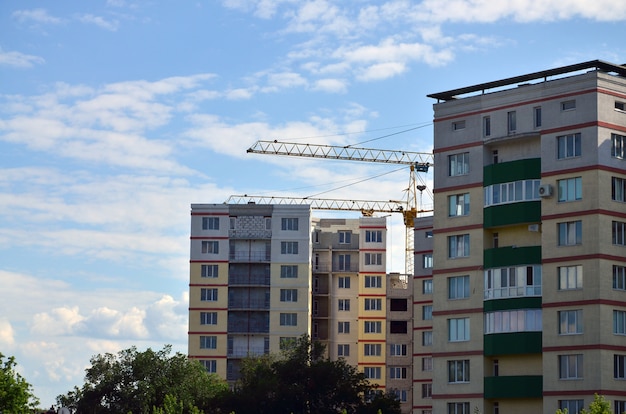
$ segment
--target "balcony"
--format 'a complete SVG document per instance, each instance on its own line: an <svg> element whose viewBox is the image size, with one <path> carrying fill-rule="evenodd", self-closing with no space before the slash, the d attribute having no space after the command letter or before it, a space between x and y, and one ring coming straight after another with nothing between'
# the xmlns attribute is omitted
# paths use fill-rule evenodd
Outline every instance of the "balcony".
<svg viewBox="0 0 626 414"><path fill-rule="evenodd" d="M271 239L272 235L271 230L259 229L229 229L229 239Z"/></svg>
<svg viewBox="0 0 626 414"><path fill-rule="evenodd" d="M245 320L241 320L233 321L229 320L228 323L228 329L227 327L229 333L269 333L269 321L263 322L258 322Z"/></svg>
<svg viewBox="0 0 626 414"><path fill-rule="evenodd" d="M504 333L484 335L484 356L510 355L525 354L540 354L542 351L542 332L518 332L514 333Z"/></svg>
<svg viewBox="0 0 626 414"><path fill-rule="evenodd" d="M540 375L528 375L524 376L493 376L484 378L484 398L489 399L509 399L542 398L543 388L543 377Z"/></svg>
<svg viewBox="0 0 626 414"><path fill-rule="evenodd" d="M345 265L340 265L336 264L332 265L324 264L313 264L313 272L322 273L330 273L328 272L339 273L343 272L350 273L354 273L359 271L359 267L358 264L352 264L347 266Z"/></svg>
<svg viewBox="0 0 626 414"><path fill-rule="evenodd" d="M229 347L227 351L227 358L244 358L250 356L258 356L265 355L269 354L269 350L264 347Z"/></svg>
<svg viewBox="0 0 626 414"><path fill-rule="evenodd" d="M230 298L228 302L228 306L230 310L269 310L270 306L270 302L269 299L242 298L241 298Z"/></svg>
<svg viewBox="0 0 626 414"><path fill-rule="evenodd" d="M266 262L270 262L271 256L270 252L248 252L250 251L238 252L237 251L229 253L229 260L233 262L248 262L257 263L261 262L265 263Z"/></svg>
<svg viewBox="0 0 626 414"><path fill-rule="evenodd" d="M270 274L245 274L229 274L228 283L231 286L270 286Z"/></svg>

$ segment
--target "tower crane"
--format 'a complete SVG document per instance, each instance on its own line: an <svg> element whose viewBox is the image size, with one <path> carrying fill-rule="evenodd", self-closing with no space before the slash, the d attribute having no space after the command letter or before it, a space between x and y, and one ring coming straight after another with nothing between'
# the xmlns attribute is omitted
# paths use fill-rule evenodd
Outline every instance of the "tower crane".
<svg viewBox="0 0 626 414"><path fill-rule="evenodd" d="M402 209L393 211L402 213L405 226L405 273L413 276L414 266L413 248L414 236L414 223L418 213L433 211L421 209L421 195L427 188L423 179L421 185L417 184L418 177L416 172L428 172L429 167L434 165L432 153L426 153L396 150L390 150L328 145L282 142L276 140L272 141L259 140L246 151L250 153L266 154L354 161L409 165L410 175L407 197ZM417 191L420 191L420 199L418 205ZM432 193L428 192L430 196L432 201ZM352 210L361 210L356 208Z"/></svg>

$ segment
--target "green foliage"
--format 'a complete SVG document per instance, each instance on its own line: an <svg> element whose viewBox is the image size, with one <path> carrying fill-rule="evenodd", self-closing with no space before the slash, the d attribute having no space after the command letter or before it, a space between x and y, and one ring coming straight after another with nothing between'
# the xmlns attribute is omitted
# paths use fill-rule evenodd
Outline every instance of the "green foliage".
<svg viewBox="0 0 626 414"><path fill-rule="evenodd" d="M12 413L17 414L30 413L38 406L39 401L32 391L32 387L20 374L15 371L16 362L14 357L8 357L5 361L5 356L0 352L0 413Z"/></svg>
<svg viewBox="0 0 626 414"><path fill-rule="evenodd" d="M597 394L594 394L594 399L591 403L588 410L585 409L581 410L581 414L612 414L610 401L609 403L604 397Z"/></svg>
<svg viewBox="0 0 626 414"><path fill-rule="evenodd" d="M386 414L400 413L399 402L393 395L375 392L375 386L371 385L362 373L342 359L332 361L324 356L324 346L318 342L311 342L307 336L303 336L279 356L264 356L245 359L242 364L241 377L232 392L226 393L222 401L221 407L239 414L289 413L298 414L318 413L375 414L380 410ZM374 395L366 401L365 395Z"/></svg>
<svg viewBox="0 0 626 414"><path fill-rule="evenodd" d="M170 356L171 346L167 345L162 350L156 351L149 349L141 353L134 347L120 351L116 356L109 353L93 356L90 361L91 366L86 369L85 383L81 388L75 387L73 391L57 397L57 403L74 408L79 412L98 414L103 413L122 413L147 414L156 410L164 410L158 414L177 414L198 412L197 407L209 407L216 396L228 389L227 384L213 374L208 374L199 362L190 360L180 352Z"/></svg>

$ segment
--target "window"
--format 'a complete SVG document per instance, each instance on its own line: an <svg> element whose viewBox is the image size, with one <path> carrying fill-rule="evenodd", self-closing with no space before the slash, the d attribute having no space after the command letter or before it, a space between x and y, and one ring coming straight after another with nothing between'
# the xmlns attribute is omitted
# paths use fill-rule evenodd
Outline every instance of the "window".
<svg viewBox="0 0 626 414"><path fill-rule="evenodd" d="M432 334L433 334L432 331L424 331L422 334L422 345L425 346L432 346L432 339L433 341Z"/></svg>
<svg viewBox="0 0 626 414"><path fill-rule="evenodd" d="M433 358L431 357L422 357L422 371L426 371L428 372L433 370Z"/></svg>
<svg viewBox="0 0 626 414"><path fill-rule="evenodd" d="M468 257L470 253L470 238L469 234L464 234L462 235L456 235L448 237L448 257L451 258Z"/></svg>
<svg viewBox="0 0 626 414"><path fill-rule="evenodd" d="M432 294L433 290L433 280L431 279L427 279L422 282L423 284L423 294Z"/></svg>
<svg viewBox="0 0 626 414"><path fill-rule="evenodd" d="M366 378L369 379L381 379L381 367L364 367L364 373Z"/></svg>
<svg viewBox="0 0 626 414"><path fill-rule="evenodd" d="M449 176L453 176L466 175L469 173L469 151L464 153L454 154L448 156Z"/></svg>
<svg viewBox="0 0 626 414"><path fill-rule="evenodd" d="M207 265L203 264L202 266L201 264L201 277L206 278L217 278L218 276L218 265Z"/></svg>
<svg viewBox="0 0 626 414"><path fill-rule="evenodd" d="M382 265L382 253L365 253L364 257L365 261L365 265Z"/></svg>
<svg viewBox="0 0 626 414"><path fill-rule="evenodd" d="M448 367L448 383L465 383L470 381L470 365L469 360L453 360L451 361L447 361Z"/></svg>
<svg viewBox="0 0 626 414"><path fill-rule="evenodd" d="M452 130L456 131L457 130L465 129L466 125L465 119L460 121L457 121L452 123Z"/></svg>
<svg viewBox="0 0 626 414"><path fill-rule="evenodd" d="M218 254L219 252L219 242L217 241L202 241L202 253L205 254Z"/></svg>
<svg viewBox="0 0 626 414"><path fill-rule="evenodd" d="M568 414L579 414L582 410L584 407L584 400L559 400L559 409L563 410L564 412L566 409Z"/></svg>
<svg viewBox="0 0 626 414"><path fill-rule="evenodd" d="M493 164L497 164L499 160L498 150L493 150L492 153L492 160Z"/></svg>
<svg viewBox="0 0 626 414"><path fill-rule="evenodd" d="M507 113L507 129L508 133L512 133L516 131L516 111L511 111Z"/></svg>
<svg viewBox="0 0 626 414"><path fill-rule="evenodd" d="M565 311L558 311L559 325L559 334L563 335L570 334L580 334L583 332L582 325L583 321L582 316L582 310L569 310Z"/></svg>
<svg viewBox="0 0 626 414"><path fill-rule="evenodd" d="M217 336L200 336L200 349L216 349L217 347Z"/></svg>
<svg viewBox="0 0 626 414"><path fill-rule="evenodd" d="M215 360L200 360L200 362L204 367L208 373L216 373L217 371L217 361Z"/></svg>
<svg viewBox="0 0 626 414"><path fill-rule="evenodd" d="M364 305L365 306L364 310L378 310L378 311L382 310L382 299L380 298L365 298Z"/></svg>
<svg viewBox="0 0 626 414"><path fill-rule="evenodd" d="M202 288L201 291L201 301L217 301L218 299L218 289L216 288Z"/></svg>
<svg viewBox="0 0 626 414"><path fill-rule="evenodd" d="M390 344L389 347L391 356L406 356L407 354L407 345L405 344Z"/></svg>
<svg viewBox="0 0 626 414"><path fill-rule="evenodd" d="M519 310L510 310L489 312L484 315L484 334L502 333L517 332L538 332L542 331L542 309L521 309Z"/></svg>
<svg viewBox="0 0 626 414"><path fill-rule="evenodd" d="M281 254L298 254L298 242L292 242L285 241L281 242Z"/></svg>
<svg viewBox="0 0 626 414"><path fill-rule="evenodd" d="M349 311L350 309L350 299L338 299L338 310L341 311Z"/></svg>
<svg viewBox="0 0 626 414"><path fill-rule="evenodd" d="M298 298L298 293L297 289L280 289L280 301L283 302L297 302Z"/></svg>
<svg viewBox="0 0 626 414"><path fill-rule="evenodd" d="M533 108L533 123L535 128L538 128L542 126L542 111L540 106Z"/></svg>
<svg viewBox="0 0 626 414"><path fill-rule="evenodd" d="M614 355L614 378L623 380L626 379L626 355Z"/></svg>
<svg viewBox="0 0 626 414"><path fill-rule="evenodd" d="M365 242L370 243L382 243L382 231L380 230L366 230L365 233Z"/></svg>
<svg viewBox="0 0 626 414"><path fill-rule="evenodd" d="M382 322L380 321L365 321L364 324L364 333L381 333L382 331Z"/></svg>
<svg viewBox="0 0 626 414"><path fill-rule="evenodd" d="M338 231L339 243L342 244L350 244L351 242L351 232L349 231Z"/></svg>
<svg viewBox="0 0 626 414"><path fill-rule="evenodd" d="M425 269L434 267L433 266L433 255L432 253L422 254L422 267Z"/></svg>
<svg viewBox="0 0 626 414"><path fill-rule="evenodd" d="M559 290L563 290L582 289L583 285L583 269L582 265L577 265L575 266L570 266L558 267L559 284L558 286Z"/></svg>
<svg viewBox="0 0 626 414"><path fill-rule="evenodd" d="M345 321L345 322L340 321L339 323L338 321L338 333L342 333L346 334L350 333L350 322Z"/></svg>
<svg viewBox="0 0 626 414"><path fill-rule="evenodd" d="M382 286L382 277L380 276L367 276L366 274L364 284L365 282L365 288L381 288Z"/></svg>
<svg viewBox="0 0 626 414"><path fill-rule="evenodd" d="M470 337L470 318L455 318L448 320L448 340L451 342L469 341Z"/></svg>
<svg viewBox="0 0 626 414"><path fill-rule="evenodd" d="M563 246L578 245L582 243L582 221L573 221L571 222L557 223L558 231L558 245Z"/></svg>
<svg viewBox="0 0 626 414"><path fill-rule="evenodd" d="M200 324L203 325L217 325L217 312L200 312Z"/></svg>
<svg viewBox="0 0 626 414"><path fill-rule="evenodd" d="M577 177L575 178L565 179L557 181L558 193L558 201L561 202L573 201L582 199L582 177Z"/></svg>
<svg viewBox="0 0 626 414"><path fill-rule="evenodd" d="M280 326L297 326L297 314L295 313L280 313Z"/></svg>
<svg viewBox="0 0 626 414"><path fill-rule="evenodd" d="M613 289L620 290L626 290L626 266L613 265Z"/></svg>
<svg viewBox="0 0 626 414"><path fill-rule="evenodd" d="M612 244L617 245L626 246L626 222L612 221Z"/></svg>
<svg viewBox="0 0 626 414"><path fill-rule="evenodd" d="M469 274L464 276L452 277L448 278L448 299L462 299L469 298L469 293L470 289L469 282Z"/></svg>
<svg viewBox="0 0 626 414"><path fill-rule="evenodd" d="M364 355L367 356L381 356L382 350L382 345L380 344L364 344Z"/></svg>
<svg viewBox="0 0 626 414"><path fill-rule="evenodd" d="M396 397L401 403L404 403L408 401L408 392L407 390L403 390L396 389L392 390L393 393Z"/></svg>
<svg viewBox="0 0 626 414"><path fill-rule="evenodd" d="M430 231L426 231L424 232L425 236L425 238L432 238L433 236L433 232L432 230Z"/></svg>
<svg viewBox="0 0 626 414"><path fill-rule="evenodd" d="M448 414L470 414L470 403L468 402L456 402L452 403L448 403L447 406L448 410Z"/></svg>
<svg viewBox="0 0 626 414"><path fill-rule="evenodd" d="M576 354L572 355L558 355L559 367L559 379L578 379L583 378L583 354Z"/></svg>
<svg viewBox="0 0 626 414"><path fill-rule="evenodd" d="M614 413L617 414L623 414L625 411L626 413L626 401L615 400L614 403Z"/></svg>
<svg viewBox="0 0 626 414"><path fill-rule="evenodd" d="M297 231L298 229L298 218L282 218L281 221L281 230Z"/></svg>
<svg viewBox="0 0 626 414"><path fill-rule="evenodd" d="M404 312L408 311L408 303L407 299L401 298L391 298L389 302L389 305L390 311L395 312Z"/></svg>
<svg viewBox="0 0 626 414"><path fill-rule="evenodd" d="M489 269L485 271L485 299L489 299L507 297L532 296L540 296L542 292L541 289L542 269L541 265L529 265L523 266Z"/></svg>
<svg viewBox="0 0 626 414"><path fill-rule="evenodd" d="M483 117L483 136L486 137L490 136L491 134L491 120L490 116L487 116Z"/></svg>
<svg viewBox="0 0 626 414"><path fill-rule="evenodd" d="M613 313L613 334L626 335L626 311L622 311L614 310Z"/></svg>
<svg viewBox="0 0 626 414"><path fill-rule="evenodd" d="M626 109L626 104L625 102L615 101L614 108L619 111L625 111Z"/></svg>
<svg viewBox="0 0 626 414"><path fill-rule="evenodd" d="M406 320L390 320L389 323L390 328L389 330L391 334L406 334L408 330L408 324Z"/></svg>
<svg viewBox="0 0 626 414"><path fill-rule="evenodd" d="M205 230L219 230L219 218L217 217L203 217L202 220L202 229Z"/></svg>
<svg viewBox="0 0 626 414"><path fill-rule="evenodd" d="M612 133L611 136L611 156L622 159L626 158L626 136L621 135Z"/></svg>
<svg viewBox="0 0 626 414"><path fill-rule="evenodd" d="M576 157L581 156L581 133L575 133L557 137L557 158L562 159Z"/></svg>
<svg viewBox="0 0 626 414"><path fill-rule="evenodd" d="M407 368L405 367L396 367L392 366L390 367L389 368L389 374L391 379L406 379L407 377Z"/></svg>
<svg viewBox="0 0 626 414"><path fill-rule="evenodd" d="M469 214L470 210L470 193L465 193L461 194L453 195L448 197L449 205L449 216L465 216Z"/></svg>
<svg viewBox="0 0 626 414"><path fill-rule="evenodd" d="M495 184L485 187L484 188L484 207L495 205L531 201L540 199L539 190L540 184L541 186L540 180L533 179Z"/></svg>
<svg viewBox="0 0 626 414"><path fill-rule="evenodd" d="M569 100L561 102L561 110L563 111L572 110L576 108L576 101L574 100Z"/></svg>
<svg viewBox="0 0 626 414"><path fill-rule="evenodd" d="M426 383L422 384L422 398L427 399L432 398L432 383Z"/></svg>
<svg viewBox="0 0 626 414"><path fill-rule="evenodd" d="M296 265L281 265L280 272L280 277L283 278L297 278L298 276L298 266Z"/></svg>
<svg viewBox="0 0 626 414"><path fill-rule="evenodd" d="M280 337L279 340L279 348L282 350L292 349L296 346L297 342L297 337Z"/></svg>
<svg viewBox="0 0 626 414"><path fill-rule="evenodd" d="M338 280L338 287L341 288L350 288L350 277L339 277Z"/></svg>
<svg viewBox="0 0 626 414"><path fill-rule="evenodd" d="M338 270L343 271L349 271L351 268L351 256L348 254L339 254L338 257Z"/></svg>
<svg viewBox="0 0 626 414"><path fill-rule="evenodd" d="M422 307L422 320L432 320L432 313L433 309L432 305L427 305Z"/></svg>
<svg viewBox="0 0 626 414"><path fill-rule="evenodd" d="M337 353L338 356L341 357L346 357L350 355L350 348L349 344L338 344Z"/></svg>
<svg viewBox="0 0 626 414"><path fill-rule="evenodd" d="M612 192L611 199L615 201L626 202L626 179L616 177L612 177Z"/></svg>

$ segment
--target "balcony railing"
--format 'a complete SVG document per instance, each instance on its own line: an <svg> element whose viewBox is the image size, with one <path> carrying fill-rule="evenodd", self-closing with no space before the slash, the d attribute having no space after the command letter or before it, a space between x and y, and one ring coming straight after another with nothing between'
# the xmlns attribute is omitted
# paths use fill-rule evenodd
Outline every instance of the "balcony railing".
<svg viewBox="0 0 626 414"><path fill-rule="evenodd" d="M261 323L249 322L245 320L243 321L234 321L236 322L229 321L228 324L228 329L227 327L229 333L269 333L269 322L265 323Z"/></svg>
<svg viewBox="0 0 626 414"><path fill-rule="evenodd" d="M271 230L251 229L229 229L229 238L234 239L271 239L272 235Z"/></svg>
<svg viewBox="0 0 626 414"><path fill-rule="evenodd" d="M270 274L262 274L258 275L252 274L230 274L228 281L229 285L251 285L270 286Z"/></svg>
<svg viewBox="0 0 626 414"><path fill-rule="evenodd" d="M236 347L229 347L226 355L230 358L244 358L250 356L256 356L265 355L269 354L269 350L264 347L240 347L234 346Z"/></svg>
<svg viewBox="0 0 626 414"><path fill-rule="evenodd" d="M270 252L238 252L236 251L229 254L229 260L236 262L236 261L243 262L269 262L271 258Z"/></svg>
<svg viewBox="0 0 626 414"><path fill-rule="evenodd" d="M325 264L313 264L313 272L327 273L332 271L333 272L358 272L359 268L358 264L352 264L348 266L344 265L335 264L331 265Z"/></svg>
<svg viewBox="0 0 626 414"><path fill-rule="evenodd" d="M242 298L232 298L228 300L228 305L230 309L241 309L264 310L269 310L270 306L270 301L266 299Z"/></svg>

